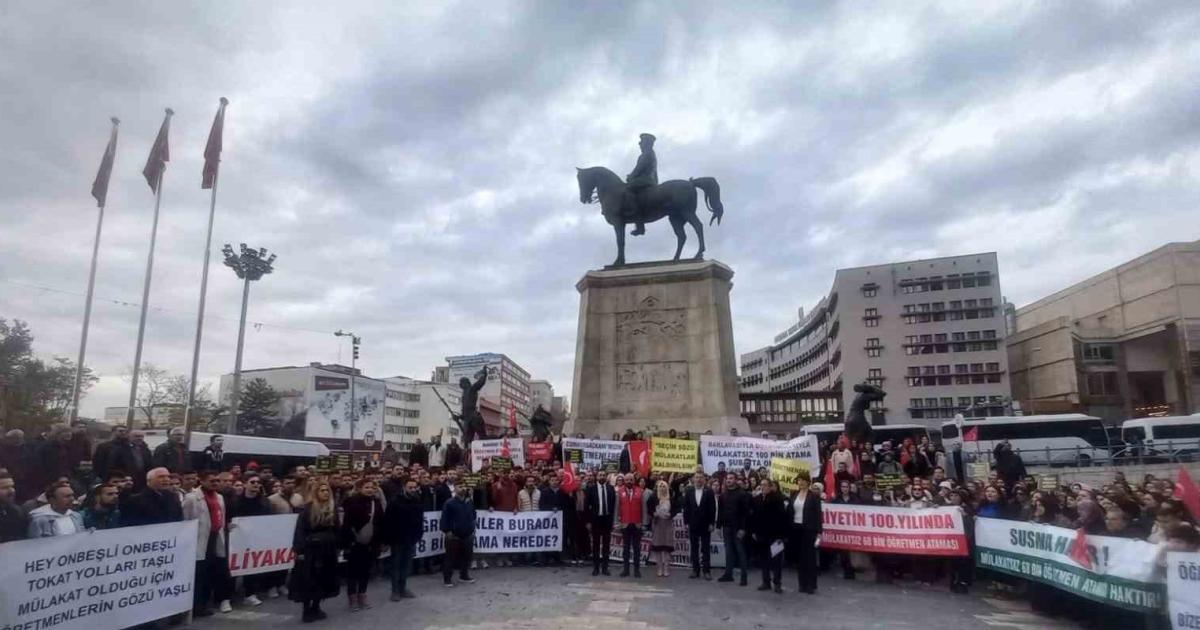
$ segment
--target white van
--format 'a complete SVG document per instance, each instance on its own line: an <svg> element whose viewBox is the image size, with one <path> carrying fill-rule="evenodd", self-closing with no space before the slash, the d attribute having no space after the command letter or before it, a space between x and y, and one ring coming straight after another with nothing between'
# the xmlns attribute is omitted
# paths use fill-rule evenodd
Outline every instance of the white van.
<svg viewBox="0 0 1200 630"><path fill-rule="evenodd" d="M956 421L950 421L942 424L942 440L948 452L957 444L961 444L965 454L978 455L978 461L989 460L996 444L1007 440L1026 465L1071 465L1086 466L1109 461L1111 454L1108 432L1100 418L1081 414L1052 414L1054 415L1000 416L963 420L961 429Z"/></svg>
<svg viewBox="0 0 1200 630"><path fill-rule="evenodd" d="M1137 458L1164 459L1172 461L1196 457L1200 452L1200 413L1187 416L1148 417L1124 421L1121 426L1121 438L1125 445L1119 456Z"/></svg>

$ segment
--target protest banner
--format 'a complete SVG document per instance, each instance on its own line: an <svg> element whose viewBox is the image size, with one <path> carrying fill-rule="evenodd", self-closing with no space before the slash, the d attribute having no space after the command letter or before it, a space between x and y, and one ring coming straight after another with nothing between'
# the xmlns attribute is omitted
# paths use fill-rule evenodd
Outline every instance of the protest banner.
<svg viewBox="0 0 1200 630"><path fill-rule="evenodd" d="M293 568L295 556L292 546L292 534L295 530L297 514L278 514L247 517L239 517L231 519L228 537L228 561L230 573L233 577L285 570Z"/></svg>
<svg viewBox="0 0 1200 630"><path fill-rule="evenodd" d="M478 473L468 473L460 476L458 483L467 488L473 490L479 487L482 483L482 475Z"/></svg>
<svg viewBox="0 0 1200 630"><path fill-rule="evenodd" d="M564 458L574 462L578 471L582 472L593 471L601 469L605 461L619 461L622 453L626 447L626 443L622 441L593 439L563 438L562 443Z"/></svg>
<svg viewBox="0 0 1200 630"><path fill-rule="evenodd" d="M526 462L523 438L517 438L501 439L476 440L471 443L470 450L470 463L472 471L479 472L485 464L490 463L491 458L505 456L505 443L507 443L508 456L512 457L512 465L524 468Z"/></svg>
<svg viewBox="0 0 1200 630"><path fill-rule="evenodd" d="M821 536L821 547L871 553L889 553L932 556L968 556L969 552L961 510L955 507L919 509L825 503L822 507L823 530Z"/></svg>
<svg viewBox="0 0 1200 630"><path fill-rule="evenodd" d="M192 605L198 521L193 521L95 531L65 536L15 541L0 546L0 628L74 630L130 627L190 610Z"/></svg>
<svg viewBox="0 0 1200 630"><path fill-rule="evenodd" d="M795 480L801 472L811 472L812 468L808 461L779 457L773 457L770 461L770 479L776 481L784 491L790 493L799 490Z"/></svg>
<svg viewBox="0 0 1200 630"><path fill-rule="evenodd" d="M620 465L618 461L614 460L610 460L604 462L602 466L602 470L605 475L612 475L620 473Z"/></svg>
<svg viewBox="0 0 1200 630"><path fill-rule="evenodd" d="M328 474L334 471L333 460L332 456L317 456L315 461L316 471L319 474Z"/></svg>
<svg viewBox="0 0 1200 630"><path fill-rule="evenodd" d="M337 453L333 455L333 469L338 472L348 472L352 470L353 464L351 456L349 453Z"/></svg>
<svg viewBox="0 0 1200 630"><path fill-rule="evenodd" d="M673 518L674 534L674 549L671 554L671 566L691 567L690 553L691 549L688 529L683 520L682 514L678 514ZM726 564L726 554L722 531L716 528L711 535L710 543L711 567L716 568L723 568ZM619 529L614 529L611 539L610 561L623 562L623 535ZM641 541L642 555L642 567L653 563L650 550L651 534L644 533Z"/></svg>
<svg viewBox="0 0 1200 630"><path fill-rule="evenodd" d="M742 470L748 461L752 469L769 468L773 457L806 461L809 465L809 470L818 470L820 466L817 437L813 435L804 436L786 441L773 440L751 437L739 437L702 435L700 438L702 463L706 474L713 474L719 470L719 465L724 463L727 470Z"/></svg>
<svg viewBox="0 0 1200 630"><path fill-rule="evenodd" d="M1169 617L1175 630L1200 628L1200 553L1169 552L1167 556L1167 580Z"/></svg>
<svg viewBox="0 0 1200 630"><path fill-rule="evenodd" d="M557 511L538 511L514 513L480 510L476 514L475 554L523 553L532 552L554 552L562 550L563 534L563 524L562 513ZM422 540L417 545L415 557L421 558L444 554L443 536L440 530L440 511L424 512L424 528Z"/></svg>
<svg viewBox="0 0 1200 630"><path fill-rule="evenodd" d="M489 465L491 473L498 473L509 472L514 468L512 457L496 456L485 462Z"/></svg>
<svg viewBox="0 0 1200 630"><path fill-rule="evenodd" d="M689 474L694 473L698 462L698 443L693 440L676 439L654 436L652 442L651 469L656 472L677 472Z"/></svg>
<svg viewBox="0 0 1200 630"><path fill-rule="evenodd" d="M891 473L887 474L876 474L875 477L877 490L884 491L890 490L904 486L904 478L902 474L898 473Z"/></svg>
<svg viewBox="0 0 1200 630"><path fill-rule="evenodd" d="M553 452L553 444L549 442L531 442L526 445L526 457L528 461L551 461Z"/></svg>
<svg viewBox="0 0 1200 630"><path fill-rule="evenodd" d="M1155 574L1156 545L1143 541L1111 537L1082 535L1074 530L1033 523L979 517L976 522L976 566L1047 584L1085 598L1106 604L1139 612L1152 613L1163 609L1165 602L1164 584Z"/></svg>

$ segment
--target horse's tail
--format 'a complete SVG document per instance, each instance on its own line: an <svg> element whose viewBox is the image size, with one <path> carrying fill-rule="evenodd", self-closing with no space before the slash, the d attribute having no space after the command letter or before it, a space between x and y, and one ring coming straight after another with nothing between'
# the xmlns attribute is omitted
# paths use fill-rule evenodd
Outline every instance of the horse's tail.
<svg viewBox="0 0 1200 630"><path fill-rule="evenodd" d="M720 196L720 187L715 178L709 177L699 177L688 180L693 186L703 191L705 196L705 202L709 210L714 214L710 221L710 226L715 221L719 226L724 211Z"/></svg>

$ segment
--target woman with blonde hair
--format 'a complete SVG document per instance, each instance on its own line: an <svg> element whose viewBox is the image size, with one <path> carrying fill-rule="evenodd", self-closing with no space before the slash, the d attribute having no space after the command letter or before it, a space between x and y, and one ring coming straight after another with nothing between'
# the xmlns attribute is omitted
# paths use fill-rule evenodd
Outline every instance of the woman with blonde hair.
<svg viewBox="0 0 1200 630"><path fill-rule="evenodd" d="M666 577L670 575L671 554L674 549L674 540L675 536L673 519L678 510L675 501L673 501L669 485L663 480L659 480L655 486L655 493L647 500L647 507L651 516L651 549L656 567L656 576L661 577Z"/></svg>
<svg viewBox="0 0 1200 630"><path fill-rule="evenodd" d="M301 602L304 607L302 621L306 623L326 618L326 614L320 608L320 600L337 596L339 592L338 572L339 532L338 516L331 489L328 483L322 480L311 484L310 501L298 515L293 545L296 558L289 594L293 601Z"/></svg>

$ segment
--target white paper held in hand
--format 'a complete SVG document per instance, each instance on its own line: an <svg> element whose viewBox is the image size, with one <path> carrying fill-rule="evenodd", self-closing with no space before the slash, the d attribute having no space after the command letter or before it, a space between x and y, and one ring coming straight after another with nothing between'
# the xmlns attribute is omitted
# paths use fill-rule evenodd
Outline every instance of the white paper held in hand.
<svg viewBox="0 0 1200 630"><path fill-rule="evenodd" d="M784 543L778 540L773 542L770 547L771 557L779 556L784 550Z"/></svg>

